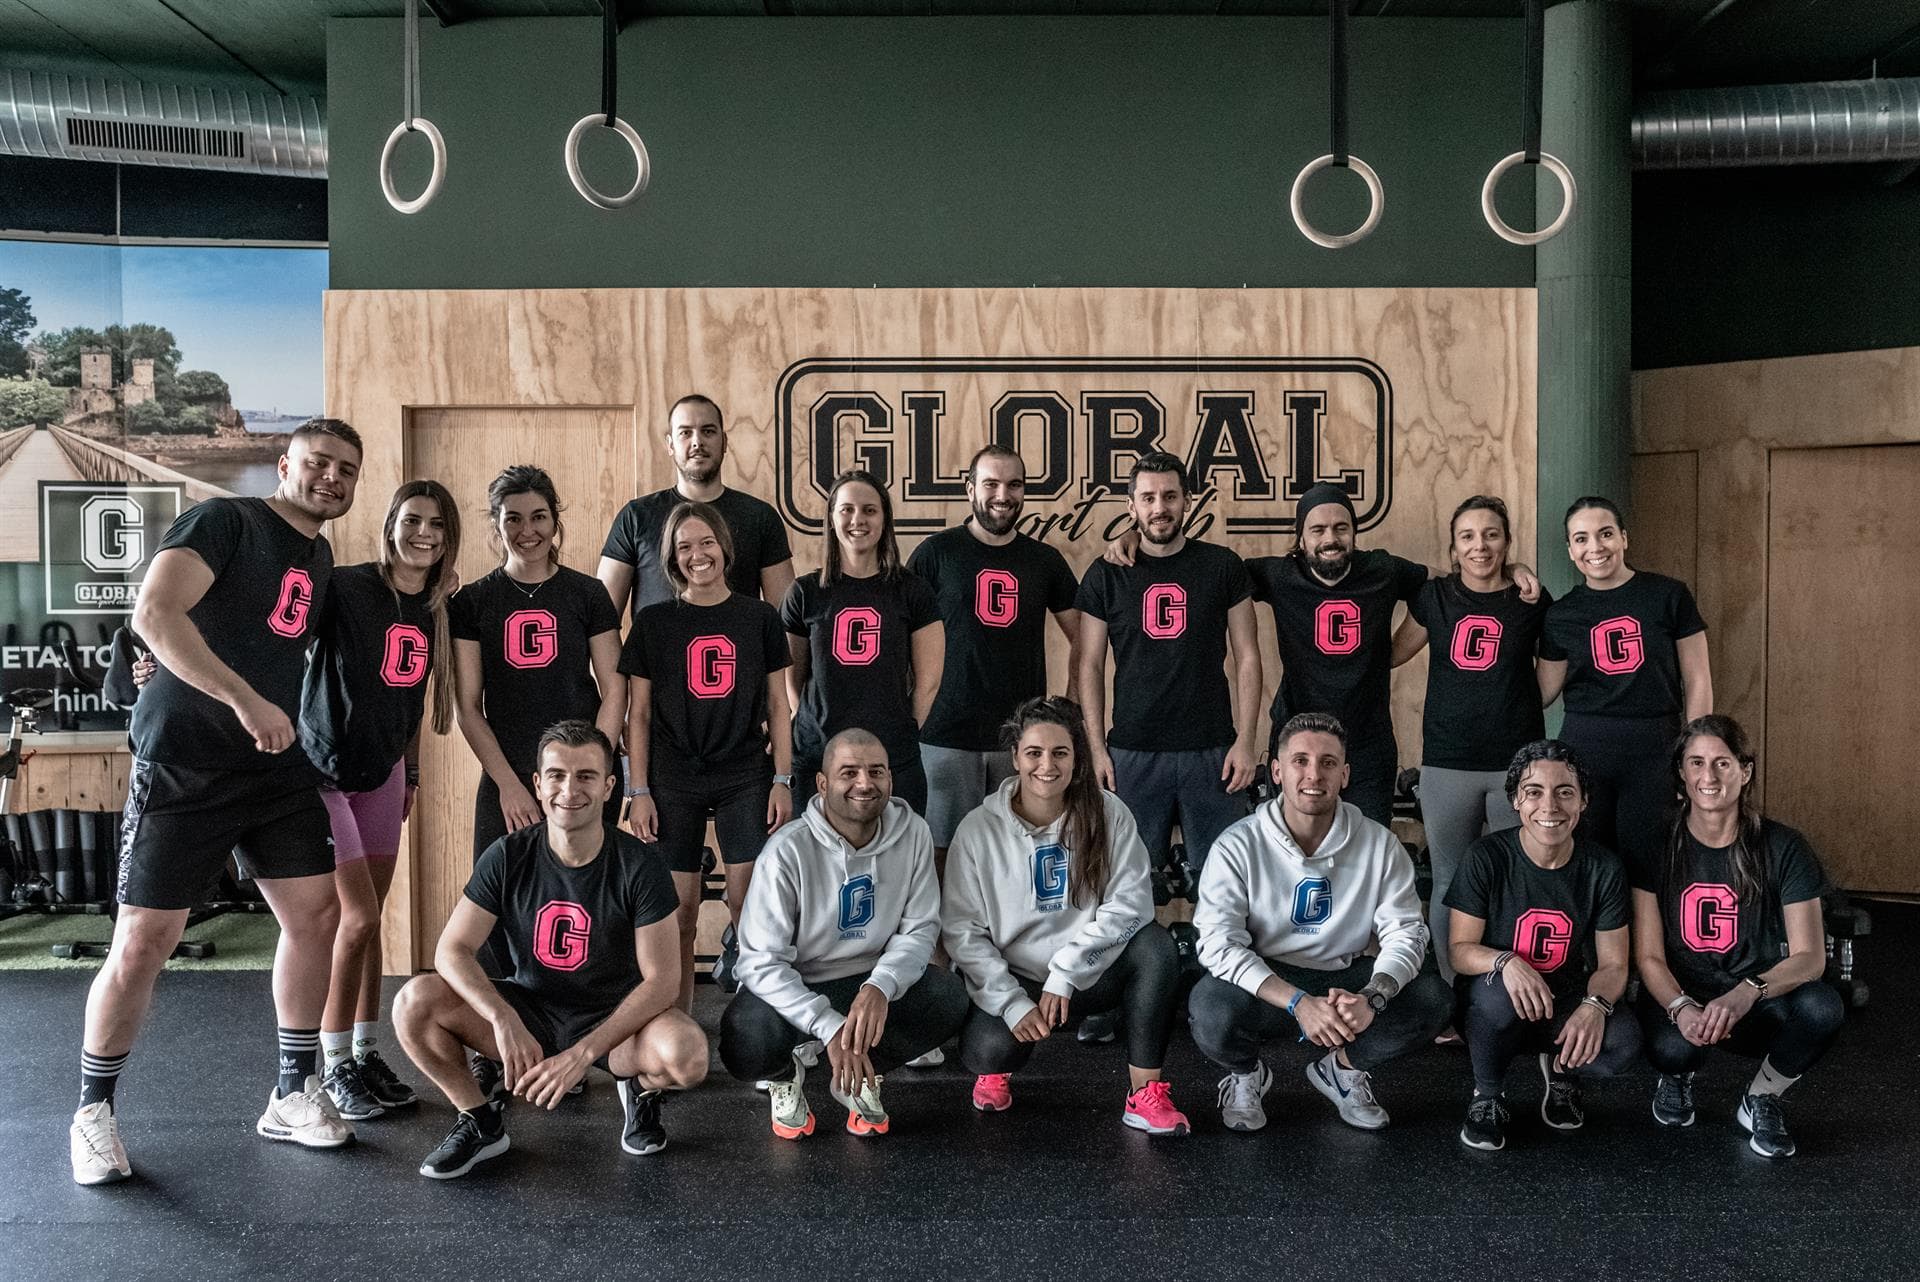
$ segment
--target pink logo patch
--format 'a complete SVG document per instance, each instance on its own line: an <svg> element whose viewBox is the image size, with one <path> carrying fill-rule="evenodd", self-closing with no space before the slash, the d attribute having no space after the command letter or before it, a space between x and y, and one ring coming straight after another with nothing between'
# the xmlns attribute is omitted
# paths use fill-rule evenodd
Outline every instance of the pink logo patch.
<svg viewBox="0 0 1920 1282"><path fill-rule="evenodd" d="M850 607L837 613L834 620L832 636L832 651L836 660L844 666L866 666L876 662L880 653L881 618L878 609L870 607Z"/></svg>
<svg viewBox="0 0 1920 1282"><path fill-rule="evenodd" d="M1323 601L1315 611L1315 645L1322 653L1330 655L1344 655L1354 653L1361 645L1361 612L1357 602L1345 599Z"/></svg>
<svg viewBox="0 0 1920 1282"><path fill-rule="evenodd" d="M736 649L732 639L724 635L711 635L694 638L688 645L687 666L689 689L697 698L714 699L727 697L735 689Z"/></svg>
<svg viewBox="0 0 1920 1282"><path fill-rule="evenodd" d="M1016 621L1018 613L1018 581L1015 575L1003 570L983 569L976 576L975 612L979 621L987 626L1008 627Z"/></svg>
<svg viewBox="0 0 1920 1282"><path fill-rule="evenodd" d="M1483 671L1494 666L1498 658L1502 628L1500 620L1488 616L1468 615L1457 621L1453 634L1450 653L1451 662L1458 669L1466 671Z"/></svg>
<svg viewBox="0 0 1920 1282"><path fill-rule="evenodd" d="M382 680L391 687L402 688L415 686L423 680L429 669L430 644L425 633L418 626L396 622L388 627L385 638L381 672Z"/></svg>
<svg viewBox="0 0 1920 1282"><path fill-rule="evenodd" d="M558 647L557 621L551 613L543 609L519 610L509 615L504 624L504 649L506 661L512 666L525 669L546 667L556 659Z"/></svg>
<svg viewBox="0 0 1920 1282"><path fill-rule="evenodd" d="M268 627L278 635L291 638L302 636L305 632L313 600L312 579L306 571L290 567L283 576L275 606L268 620Z"/></svg>
<svg viewBox="0 0 1920 1282"><path fill-rule="evenodd" d="M1573 940L1571 919L1565 913L1548 909L1531 909L1519 916L1514 929L1513 950L1538 971L1550 972L1560 967L1570 955Z"/></svg>
<svg viewBox="0 0 1920 1282"><path fill-rule="evenodd" d="M1149 585L1142 597L1143 631L1150 637L1157 639L1173 639L1183 635L1187 622L1187 594L1181 585L1172 582Z"/></svg>
<svg viewBox="0 0 1920 1282"><path fill-rule="evenodd" d="M1735 949L1739 940L1738 894L1732 887L1724 884L1697 883L1687 887L1682 896L1680 911L1681 934L1688 948L1697 952L1723 954Z"/></svg>
<svg viewBox="0 0 1920 1282"><path fill-rule="evenodd" d="M1623 616L1601 622L1591 629L1590 636L1593 660L1597 670L1610 675L1624 675L1638 670L1645 659L1640 622L1631 616Z"/></svg>
<svg viewBox="0 0 1920 1282"><path fill-rule="evenodd" d="M537 913L534 934L534 948L536 959L548 969L559 971L575 971L589 959L591 918L585 907L565 901L551 901Z"/></svg>

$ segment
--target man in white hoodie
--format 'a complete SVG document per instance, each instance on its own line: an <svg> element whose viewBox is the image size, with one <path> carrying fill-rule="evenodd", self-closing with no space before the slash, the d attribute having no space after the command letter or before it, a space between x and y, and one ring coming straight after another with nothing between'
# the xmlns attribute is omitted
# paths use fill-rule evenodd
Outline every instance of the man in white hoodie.
<svg viewBox="0 0 1920 1282"><path fill-rule="evenodd" d="M1228 1071L1218 1087L1223 1124L1234 1131L1258 1131L1267 1123L1261 1101L1273 1078L1258 1053L1262 1044L1289 1032L1327 1050L1305 1070L1309 1082L1335 1104L1343 1121L1366 1130L1380 1129L1390 1120L1372 1091L1371 1072L1380 1065L1430 1042L1451 1015L1452 995L1427 959L1427 937L1410 858L1390 832L1338 797L1348 780L1346 735L1336 718L1307 712L1287 721L1277 737L1272 774L1282 793L1221 835L1206 866L1194 918L1200 959L1208 971L1189 998L1193 1037L1204 1054ZM1377 939L1377 956L1364 952Z"/></svg>
<svg viewBox="0 0 1920 1282"><path fill-rule="evenodd" d="M970 1006L960 979L928 962L939 933L939 900L930 830L905 802L892 799L888 752L877 736L849 728L826 744L815 797L803 816L776 832L761 855L740 919L739 991L722 1018L721 1061L736 1079L768 1080L772 1129L780 1138L796 1140L812 1133L816 1122L803 1090L805 1067L793 1052L806 1039L825 1042L833 1097L848 1109L847 1130L856 1135L885 1134L890 1124L879 1094L881 1074L940 1045L958 1032Z"/></svg>

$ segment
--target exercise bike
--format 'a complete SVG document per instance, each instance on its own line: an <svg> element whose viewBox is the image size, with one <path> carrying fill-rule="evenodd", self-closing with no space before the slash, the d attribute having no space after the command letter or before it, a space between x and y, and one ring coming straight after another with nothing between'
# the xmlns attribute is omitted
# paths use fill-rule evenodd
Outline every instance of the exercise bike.
<svg viewBox="0 0 1920 1282"><path fill-rule="evenodd" d="M20 767L29 754L21 748L23 735L38 733L38 715L54 704L54 691L38 688L19 688L1 696L11 708L12 718L6 749L0 756L0 818L9 812L14 784ZM36 870L25 867L4 823L0 821L0 919L19 915L53 899L53 885Z"/></svg>

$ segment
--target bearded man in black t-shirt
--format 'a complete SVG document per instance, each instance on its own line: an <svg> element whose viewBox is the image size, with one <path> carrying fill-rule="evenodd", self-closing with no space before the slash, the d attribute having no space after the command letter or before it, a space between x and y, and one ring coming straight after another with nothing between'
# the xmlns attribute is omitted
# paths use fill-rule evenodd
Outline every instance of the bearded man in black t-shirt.
<svg viewBox="0 0 1920 1282"><path fill-rule="evenodd" d="M661 1093L697 1086L707 1073L707 1042L698 1025L675 1005L680 979L676 893L659 850L604 822L603 809L618 779L612 743L591 723L566 720L550 728L538 743L536 789L546 820L498 839L483 853L435 948L435 973L414 978L398 995L393 1009L397 1033L410 1056L460 1112L453 1129L419 1168L427 1178L452 1179L509 1149L503 1114L510 1094L552 1110L595 1064L614 1075L623 1109L621 1148L634 1156L658 1152L667 1142L660 1118ZM512 977L490 980L476 958L497 922L504 927ZM468 1048L503 1067L500 1089L491 1099L467 1066Z"/></svg>
<svg viewBox="0 0 1920 1282"><path fill-rule="evenodd" d="M161 665L133 712L133 755L121 835L117 914L111 950L90 991L83 1043L81 1100L69 1134L74 1178L85 1185L123 1180L132 1173L114 1117L115 1087L145 1018L156 978L231 852L256 883L282 927L273 983L278 1019L278 1080L256 1129L264 1137L319 1148L340 1147L354 1138L316 1076L319 1034L339 916L330 829L312 767L294 741L308 643L323 606L333 555L320 527L351 507L361 461L360 437L345 422L315 418L291 433L271 498L210 498L187 510L170 528L144 577L132 625Z"/></svg>

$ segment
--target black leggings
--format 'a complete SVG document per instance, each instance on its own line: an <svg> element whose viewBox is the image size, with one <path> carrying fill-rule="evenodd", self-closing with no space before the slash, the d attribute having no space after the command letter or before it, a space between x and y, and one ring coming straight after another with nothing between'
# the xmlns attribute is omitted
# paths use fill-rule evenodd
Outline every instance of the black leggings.
<svg viewBox="0 0 1920 1282"><path fill-rule="evenodd" d="M1838 992L1823 981L1804 983L1782 995L1761 1000L1738 1022L1721 1046L1746 1057L1765 1058L1780 1075L1795 1079L1816 1063L1833 1043L1844 1020L1845 1006ZM1659 1005L1644 992L1638 1010L1649 1062L1661 1073L1676 1075L1695 1072L1704 1064L1712 1048L1689 1043ZM1699 1001L1712 995L1694 994Z"/></svg>
<svg viewBox="0 0 1920 1282"><path fill-rule="evenodd" d="M1072 995L1068 1008L1071 1018L1123 1009L1128 1061L1135 1068L1157 1070L1162 1067L1170 1037L1179 977L1179 955L1171 935L1161 926L1150 922L1138 931L1095 984ZM972 1006L959 1041L961 1058L968 1071L978 1074L1014 1073L1027 1064L1038 1043L1018 1042L1003 1019ZM1043 982L1016 976L1023 989L1036 1001L1042 993Z"/></svg>
<svg viewBox="0 0 1920 1282"><path fill-rule="evenodd" d="M1489 985L1484 974L1459 978L1467 1009L1464 1032L1472 1064L1476 1090L1483 1095L1501 1094L1508 1065L1517 1054L1554 1052L1556 1036L1583 1002L1584 990L1555 997L1552 1017L1537 1021L1523 1020L1514 1008L1503 980L1497 974ZM1609 1077L1619 1074L1633 1062L1641 1048L1640 1026L1630 1013L1624 1011L1606 1019L1602 1045L1594 1061L1574 1072L1583 1077Z"/></svg>
<svg viewBox="0 0 1920 1282"><path fill-rule="evenodd" d="M684 785L654 783L651 790L657 816L657 844L671 872L700 873L708 819L712 817L721 860L730 866L755 862L769 837L766 818L771 788L771 770L730 780L726 778Z"/></svg>
<svg viewBox="0 0 1920 1282"><path fill-rule="evenodd" d="M906 802L916 814L924 818L928 804L928 781L917 750L910 756L890 756L891 795ZM822 765L816 761L795 760L793 791L795 817L803 816L807 806L817 791L816 776Z"/></svg>
<svg viewBox="0 0 1920 1282"><path fill-rule="evenodd" d="M1210 975L1199 980L1190 997L1191 1028L1196 1045L1209 1060L1233 1073L1253 1072L1263 1043L1280 1038L1300 1036L1297 1022L1284 1010L1237 986ZM1429 962L1385 1007L1347 1048L1348 1061L1354 1068L1369 1072L1394 1059L1429 1044L1447 1023L1452 1009L1451 995ZM1341 971L1318 971L1268 960L1267 964L1285 981L1317 998L1336 988L1356 993L1372 978L1373 958L1363 956Z"/></svg>
<svg viewBox="0 0 1920 1282"><path fill-rule="evenodd" d="M1657 866L1669 826L1676 788L1671 769L1671 752L1680 727L1674 718L1629 718L1567 713L1560 737L1573 747L1591 785L1580 827L1582 834L1616 852L1628 866Z"/></svg>
<svg viewBox="0 0 1920 1282"><path fill-rule="evenodd" d="M970 1008L963 983L949 971L930 965L919 981L889 1003L883 1036L869 1056L876 1070L885 1073L943 1044L959 1030ZM809 1036L764 1001L743 987L727 1007L721 1021L719 1054L729 1074L740 1080L780 1079L790 1074L792 1051ZM865 974L808 984L815 993L826 996L835 1011L845 1014L867 978Z"/></svg>

